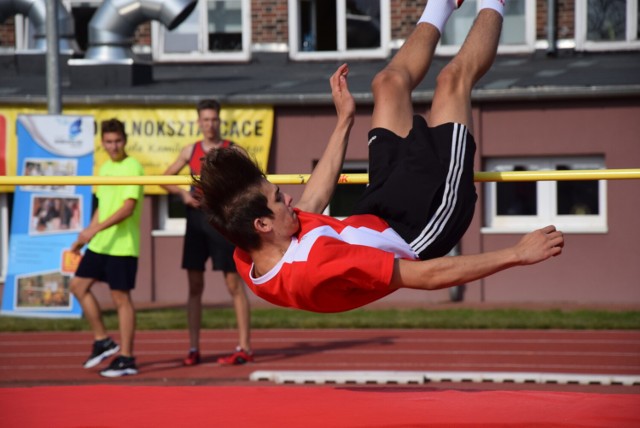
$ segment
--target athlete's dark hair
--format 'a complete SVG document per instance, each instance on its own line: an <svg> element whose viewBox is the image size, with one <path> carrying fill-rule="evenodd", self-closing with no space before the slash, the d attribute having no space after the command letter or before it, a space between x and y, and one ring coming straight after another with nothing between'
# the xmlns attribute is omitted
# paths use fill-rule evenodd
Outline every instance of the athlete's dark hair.
<svg viewBox="0 0 640 428"><path fill-rule="evenodd" d="M235 245L246 251L259 248L261 244L259 236L253 225L255 219L261 217L273 217L273 213L267 205L267 199L261 192L261 185L266 176L243 149L235 146L231 148L223 148L210 150L202 160L201 165L200 177L193 177L193 185L202 189L201 200L204 210L208 214L210 224Z"/></svg>
<svg viewBox="0 0 640 428"><path fill-rule="evenodd" d="M219 115L221 107L219 103L215 100L211 99L205 99L200 101L199 101L196 107L199 116L202 110L205 110L210 109L215 110Z"/></svg>
<svg viewBox="0 0 640 428"><path fill-rule="evenodd" d="M121 134L126 142L127 140L127 135L125 129L124 123L115 118L110 118L112 119L105 120L101 122L101 136L104 136L105 133L111 133L109 132L117 133Z"/></svg>

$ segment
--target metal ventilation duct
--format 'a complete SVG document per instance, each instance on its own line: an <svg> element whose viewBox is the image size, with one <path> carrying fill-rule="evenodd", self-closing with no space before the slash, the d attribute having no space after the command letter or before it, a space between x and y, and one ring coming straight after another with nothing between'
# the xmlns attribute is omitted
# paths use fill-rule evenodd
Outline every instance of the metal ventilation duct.
<svg viewBox="0 0 640 428"><path fill-rule="evenodd" d="M135 31L139 24L149 20L156 20L162 23L170 30L175 28L186 19L196 6L198 0L105 0L94 15L89 24L88 42L89 46L85 55L85 59L109 62L133 59L134 57L131 47L133 43Z"/></svg>
<svg viewBox="0 0 640 428"><path fill-rule="evenodd" d="M34 49L40 51L46 51L46 2L49 0L0 0L0 24L8 18L18 14L27 17L34 30L35 44ZM60 52L74 52L78 51L74 33L74 22L72 17L60 0L53 0L58 2L57 12L57 17L59 38L59 48Z"/></svg>

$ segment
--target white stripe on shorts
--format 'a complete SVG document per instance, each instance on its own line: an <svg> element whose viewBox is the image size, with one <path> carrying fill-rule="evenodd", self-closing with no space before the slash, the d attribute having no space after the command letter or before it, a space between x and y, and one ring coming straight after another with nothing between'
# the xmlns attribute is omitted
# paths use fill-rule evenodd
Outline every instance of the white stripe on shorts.
<svg viewBox="0 0 640 428"><path fill-rule="evenodd" d="M454 124L454 129L452 137L451 157L443 195L441 203L436 212L422 231L418 236L410 245L415 252L419 254L435 241L440 234L452 215L457 201L459 186L462 173L468 132L466 126L459 124Z"/></svg>

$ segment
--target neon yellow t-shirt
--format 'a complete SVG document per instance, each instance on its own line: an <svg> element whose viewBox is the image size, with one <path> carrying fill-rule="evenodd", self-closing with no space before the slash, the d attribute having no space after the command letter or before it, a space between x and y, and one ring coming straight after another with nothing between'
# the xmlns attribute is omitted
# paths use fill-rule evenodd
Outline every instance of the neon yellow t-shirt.
<svg viewBox="0 0 640 428"><path fill-rule="evenodd" d="M102 222L119 210L127 199L133 199L137 201L133 214L121 222L106 229L96 234L91 240L88 247L93 252L115 256L139 256L140 242L140 222L143 199L143 187L139 185L103 185L98 187L96 194L98 201L99 216L98 220ZM143 168L137 160L129 156L120 162L106 161L102 166L99 172L99 176L143 176Z"/></svg>

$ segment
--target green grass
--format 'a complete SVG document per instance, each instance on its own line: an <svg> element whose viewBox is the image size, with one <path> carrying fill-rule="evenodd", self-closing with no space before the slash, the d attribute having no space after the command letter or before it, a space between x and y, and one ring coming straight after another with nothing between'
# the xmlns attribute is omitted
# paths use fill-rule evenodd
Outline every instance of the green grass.
<svg viewBox="0 0 640 428"><path fill-rule="evenodd" d="M640 311L568 310L482 309L449 309L441 310L419 309L363 309L337 314L318 314L294 310L257 308L252 310L252 328L257 329L280 328L416 328L449 329L587 329L605 330L609 329L630 330L640 330ZM51 319L39 319L1 316L0 321L0 332L52 331L79 331L90 329L85 320ZM186 329L186 316L185 309L165 309L143 310L137 312L137 330ZM203 329L220 329L235 328L235 316L232 309L205 309L203 315ZM107 329L117 330L117 317L114 311L106 311L104 318Z"/></svg>

